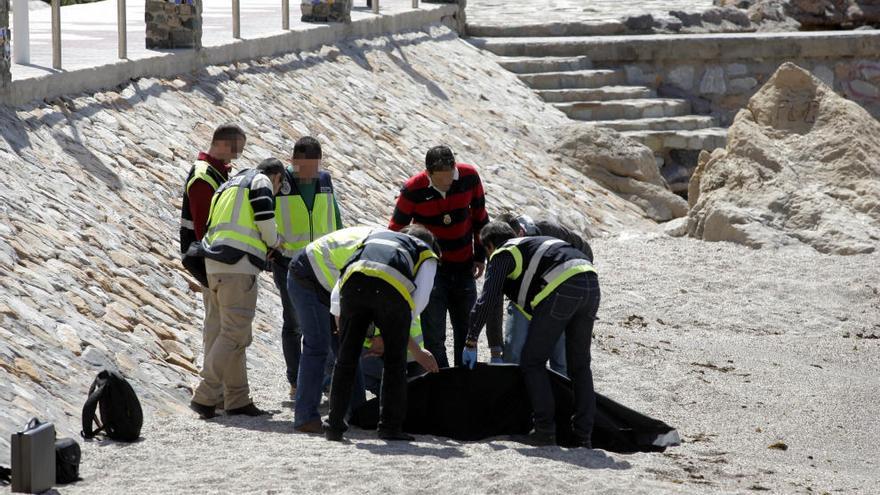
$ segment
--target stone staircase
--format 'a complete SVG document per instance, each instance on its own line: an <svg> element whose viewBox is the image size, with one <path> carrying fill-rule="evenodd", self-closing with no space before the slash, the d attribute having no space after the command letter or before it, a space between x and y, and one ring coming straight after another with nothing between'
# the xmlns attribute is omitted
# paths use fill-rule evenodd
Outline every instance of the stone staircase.
<svg viewBox="0 0 880 495"><path fill-rule="evenodd" d="M700 150L711 150L725 145L727 132L712 115L695 115L689 101L684 99L658 97L656 88L648 85L633 84L628 80L626 72L612 62L603 61L602 67L595 67L587 53L568 37L555 45L552 37L531 38L471 37L470 42L497 55L501 66L514 73L544 100L566 114L571 119L612 128L643 143L654 152L660 169L673 191L680 194L686 194L688 181ZM496 29L492 33L504 34L502 30Z"/></svg>

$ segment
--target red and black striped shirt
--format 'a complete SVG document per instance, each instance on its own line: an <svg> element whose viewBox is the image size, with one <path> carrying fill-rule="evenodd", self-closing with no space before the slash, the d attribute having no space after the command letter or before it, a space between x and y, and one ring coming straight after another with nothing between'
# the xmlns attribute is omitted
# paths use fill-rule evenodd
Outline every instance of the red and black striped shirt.
<svg viewBox="0 0 880 495"><path fill-rule="evenodd" d="M442 251L442 262L450 264L469 263L475 260L479 262L485 262L485 251L479 240L479 232L489 221L485 205L485 198L482 183L475 167L460 163L455 165L458 171L458 178L454 181L445 196L432 187L427 172L423 171L409 179L401 189L389 227L390 230L398 231L411 223L421 224L431 231L437 239Z"/></svg>

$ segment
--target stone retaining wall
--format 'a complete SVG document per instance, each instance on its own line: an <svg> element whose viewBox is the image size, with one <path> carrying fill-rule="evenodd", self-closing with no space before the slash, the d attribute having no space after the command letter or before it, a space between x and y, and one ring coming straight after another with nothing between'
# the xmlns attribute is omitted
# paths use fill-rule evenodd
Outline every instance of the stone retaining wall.
<svg viewBox="0 0 880 495"><path fill-rule="evenodd" d="M716 115L724 126L729 125L736 113L774 72L785 62L792 62L810 71L840 94L860 104L876 117L880 117L880 32L858 33L825 33L806 36L800 34L735 36L731 37L666 37L650 46L643 41L616 47L605 46L597 50L587 50L597 67L624 67L628 83L656 87L659 96L689 99L695 113ZM613 60L613 54L617 54L619 60Z"/></svg>

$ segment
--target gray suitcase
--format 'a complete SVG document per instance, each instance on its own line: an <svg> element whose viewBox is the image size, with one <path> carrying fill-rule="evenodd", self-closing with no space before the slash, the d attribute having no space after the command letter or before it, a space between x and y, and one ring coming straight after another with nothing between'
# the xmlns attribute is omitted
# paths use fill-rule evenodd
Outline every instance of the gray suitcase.
<svg viewBox="0 0 880 495"><path fill-rule="evenodd" d="M38 493L51 489L55 484L56 457L55 452L55 429L53 423L41 423L35 417L26 426L24 430L11 435L11 468L12 472L11 481L12 492L27 493Z"/></svg>

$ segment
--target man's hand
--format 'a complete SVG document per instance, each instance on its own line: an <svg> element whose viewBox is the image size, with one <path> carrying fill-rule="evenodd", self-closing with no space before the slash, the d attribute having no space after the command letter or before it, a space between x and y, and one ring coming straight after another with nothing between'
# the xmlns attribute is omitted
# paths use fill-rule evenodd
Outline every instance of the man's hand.
<svg viewBox="0 0 880 495"><path fill-rule="evenodd" d="M470 369L474 369L475 365L477 362L477 346L471 347L465 346L462 352L462 364Z"/></svg>
<svg viewBox="0 0 880 495"><path fill-rule="evenodd" d="M481 262L475 262L473 265L473 275L475 279L479 279L483 274L485 270L485 263Z"/></svg>
<svg viewBox="0 0 880 495"><path fill-rule="evenodd" d="M419 349L419 351L413 356L417 363L430 373L435 373L439 371L439 367L432 353L424 349Z"/></svg>
<svg viewBox="0 0 880 495"><path fill-rule="evenodd" d="M498 364L503 363L503 352L501 346L494 346L490 348L491 355L490 364Z"/></svg>
<svg viewBox="0 0 880 495"><path fill-rule="evenodd" d="M371 356L380 357L384 354L384 342L382 336L376 336L371 338L371 346L366 354L367 356Z"/></svg>

